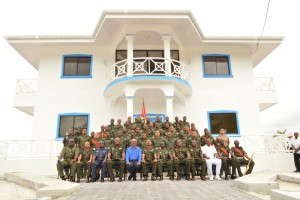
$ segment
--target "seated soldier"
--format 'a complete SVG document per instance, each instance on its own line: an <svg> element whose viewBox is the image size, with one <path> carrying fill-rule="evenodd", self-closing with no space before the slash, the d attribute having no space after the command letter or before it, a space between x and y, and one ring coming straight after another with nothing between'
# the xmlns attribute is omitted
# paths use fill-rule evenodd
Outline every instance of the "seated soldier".
<svg viewBox="0 0 300 200"><path fill-rule="evenodd" d="M191 143L191 147L189 149L190 154L191 158L191 167L192 179L190 180L194 181L195 180L196 170L196 165L202 166L201 167L201 180L205 181L206 166L206 162L205 162L201 148L197 143L196 140L192 140Z"/></svg>
<svg viewBox="0 0 300 200"><path fill-rule="evenodd" d="M232 158L232 153L229 147L224 145L224 141L222 140L219 141L220 144L217 149L219 155L222 161L222 165L221 170L224 171L225 171L225 180L228 180L229 169L229 165L232 165L232 169L231 178L235 180L236 170L237 161L235 159L229 158L230 153Z"/></svg>
<svg viewBox="0 0 300 200"><path fill-rule="evenodd" d="M107 167L109 174L110 178L110 182L114 182L113 166L119 165L119 177L118 182L122 182L122 179L125 166L125 149L124 147L120 145L120 138L118 137L114 139L115 143L109 150L107 160Z"/></svg>
<svg viewBox="0 0 300 200"><path fill-rule="evenodd" d="M216 178L217 180L221 180L220 176L221 163L221 159L218 158L218 155L215 147L213 146L211 146L211 141L210 139L206 139L206 145L202 147L203 156L204 156L208 170L210 174L210 179L211 181L215 179L213 177L212 166L213 164L216 165Z"/></svg>
<svg viewBox="0 0 300 200"><path fill-rule="evenodd" d="M78 160L76 165L77 171L77 183L79 183L82 176L82 171L84 167L87 169L87 181L85 182L89 183L89 179L91 175L91 165L93 153L93 151L90 147L90 143L87 141L86 140L84 147L84 149L80 149L79 152Z"/></svg>
<svg viewBox="0 0 300 200"><path fill-rule="evenodd" d="M177 140L175 150L174 148L173 155L174 165L177 172L177 179L175 180L181 180L182 172L181 174L180 168L180 164L184 165L185 169L185 178L186 180L190 180L189 174L190 170L190 156L189 152L187 148L182 146L182 144L181 140Z"/></svg>
<svg viewBox="0 0 300 200"><path fill-rule="evenodd" d="M166 165L167 165L168 169L168 175L170 179L170 180L174 180L173 162L172 154L172 150L165 147L166 146L164 141L160 143L160 148L156 149L157 160L158 170L158 174L160 178L159 180L162 181L163 179L163 166Z"/></svg>
<svg viewBox="0 0 300 200"><path fill-rule="evenodd" d="M131 180L133 177L133 181L136 181L136 174L139 169L140 169L142 157L141 149L137 146L137 141L136 139L132 139L131 142L131 146L126 149L126 166L129 173L130 171L130 177L129 175L128 180Z"/></svg>
<svg viewBox="0 0 300 200"><path fill-rule="evenodd" d="M100 148L95 149L94 154L93 152L92 165L92 182L96 182L96 174L97 168L100 168L101 170L101 182L104 182L104 178L106 174L106 163L108 151L105 147L103 141L100 141L99 144L100 144Z"/></svg>
<svg viewBox="0 0 300 200"><path fill-rule="evenodd" d="M75 144L75 140L71 138L68 142L68 146L63 148L58 159L57 166L57 170L61 179L64 180L66 180L66 176L65 176L63 171L66 167L70 167L70 181L75 182L76 163L76 161L78 157L78 148L76 148ZM62 159L64 160L61 160Z"/></svg>
<svg viewBox="0 0 300 200"><path fill-rule="evenodd" d="M157 156L154 148L153 148L151 140L147 140L146 145L146 149L145 147L142 151L142 167L143 177L144 177L143 181L147 181L148 175L147 169L150 168L152 168L152 175L151 180L156 181L156 176L157 160Z"/></svg>
<svg viewBox="0 0 300 200"><path fill-rule="evenodd" d="M246 175L251 174L255 164L253 160L251 160L250 164L249 164L250 158L249 158L247 154L244 150L243 147L239 146L239 141L237 140L235 140L234 143L235 146L231 148L232 153L233 157L233 159L237 160L237 167L238 173L240 177L243 176L240 166L241 164L245 165L249 165L249 169L247 170Z"/></svg>

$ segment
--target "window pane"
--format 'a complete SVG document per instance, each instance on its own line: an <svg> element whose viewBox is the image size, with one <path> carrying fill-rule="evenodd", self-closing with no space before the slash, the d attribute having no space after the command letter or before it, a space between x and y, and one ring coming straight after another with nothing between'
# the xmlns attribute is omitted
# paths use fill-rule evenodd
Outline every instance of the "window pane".
<svg viewBox="0 0 300 200"><path fill-rule="evenodd" d="M210 113L209 115L210 119L211 131L212 134L217 134L219 132L220 128L224 127L223 126L223 119L222 114L218 113Z"/></svg>
<svg viewBox="0 0 300 200"><path fill-rule="evenodd" d="M122 60L127 59L127 50L117 50L116 55L116 60L118 61Z"/></svg>
<svg viewBox="0 0 300 200"><path fill-rule="evenodd" d="M147 57L147 51L139 50L135 50L133 53L133 58L140 57Z"/></svg>
<svg viewBox="0 0 300 200"><path fill-rule="evenodd" d="M163 51L161 50L153 51L155 50L151 50L149 51L148 52L148 57L156 57L163 58Z"/></svg>
<svg viewBox="0 0 300 200"><path fill-rule="evenodd" d="M68 132L69 128L72 128L73 126L73 121L74 117L72 116L61 116L60 119L59 132L59 136L57 137L63 137L67 134L65 133Z"/></svg>
<svg viewBox="0 0 300 200"><path fill-rule="evenodd" d="M67 76L76 76L77 74L77 57L65 57L64 70L64 74L62 75Z"/></svg>
<svg viewBox="0 0 300 200"><path fill-rule="evenodd" d="M78 75L81 76L89 76L90 74L90 64L91 58L89 57L81 57L79 58L78 59Z"/></svg>
<svg viewBox="0 0 300 200"><path fill-rule="evenodd" d="M209 75L211 74L215 74L213 75L217 74L216 67L215 57L213 57L207 56L209 57L204 57L204 69L205 67L204 73Z"/></svg>
<svg viewBox="0 0 300 200"><path fill-rule="evenodd" d="M81 132L83 128L87 128L88 121L88 117L86 116L75 116L74 131L75 134L77 135L81 135Z"/></svg>
<svg viewBox="0 0 300 200"><path fill-rule="evenodd" d="M223 114L224 128L226 129L227 133L238 133L237 124L236 118L236 114L234 113L225 113L227 114Z"/></svg>
<svg viewBox="0 0 300 200"><path fill-rule="evenodd" d="M171 59L173 59L179 61L179 51L177 50L171 50Z"/></svg>
<svg viewBox="0 0 300 200"><path fill-rule="evenodd" d="M218 57L216 58L217 64L217 74L225 75L229 75L230 73L229 74L228 58L226 57Z"/></svg>

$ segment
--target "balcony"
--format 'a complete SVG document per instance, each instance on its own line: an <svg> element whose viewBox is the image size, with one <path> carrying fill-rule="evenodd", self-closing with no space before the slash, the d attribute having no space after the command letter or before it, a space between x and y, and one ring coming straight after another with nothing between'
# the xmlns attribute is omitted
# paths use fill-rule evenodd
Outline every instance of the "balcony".
<svg viewBox="0 0 300 200"><path fill-rule="evenodd" d="M146 83L152 82L164 84L165 83L172 83L178 89L183 92L184 95L191 95L191 88L188 82L189 72L186 67L184 63L173 59L169 59L157 57L138 57L131 59L127 59L114 63L109 69L106 76L106 87L103 95L109 96L113 94L123 88L125 83L129 83L133 81L141 84Z"/></svg>
<svg viewBox="0 0 300 200"><path fill-rule="evenodd" d="M260 111L262 111L276 104L277 104L277 95L275 90L273 77L257 77L255 78L256 92L257 100L259 104Z"/></svg>
<svg viewBox="0 0 300 200"><path fill-rule="evenodd" d="M14 107L28 114L33 116L34 111L35 101L37 89L37 84L38 80L36 79L17 79L16 87L16 91L14 97L14 104L13 102Z"/></svg>

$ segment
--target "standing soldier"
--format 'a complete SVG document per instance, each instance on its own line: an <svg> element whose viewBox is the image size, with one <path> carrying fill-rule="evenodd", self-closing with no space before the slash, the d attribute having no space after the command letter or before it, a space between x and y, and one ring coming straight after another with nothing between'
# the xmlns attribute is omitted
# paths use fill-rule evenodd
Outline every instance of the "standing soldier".
<svg viewBox="0 0 300 200"><path fill-rule="evenodd" d="M96 171L99 166L101 169L101 182L104 182L104 178L106 174L106 163L108 151L105 147L103 141L100 141L100 148L95 149L94 154L93 152L92 165L92 182L96 182Z"/></svg>
<svg viewBox="0 0 300 200"><path fill-rule="evenodd" d="M172 134L169 130L167 133L167 137L165 139L165 144L166 148L170 149L168 150L173 150L175 148L175 144L176 142L175 138L172 137Z"/></svg>
<svg viewBox="0 0 300 200"><path fill-rule="evenodd" d="M177 140L176 145L176 147L173 152L173 157L175 168L177 172L177 179L175 180L181 180L181 178L182 174L180 170L180 164L183 164L185 168L185 178L186 180L190 180L189 174L190 172L190 156L189 152L187 148L182 146L182 144L181 140Z"/></svg>
<svg viewBox="0 0 300 200"><path fill-rule="evenodd" d="M68 147L69 145L69 140L72 139L76 142L74 143L77 144L77 137L74 133L74 132L73 128L69 128L68 133L67 132L64 138L62 143L64 144L64 147Z"/></svg>
<svg viewBox="0 0 300 200"><path fill-rule="evenodd" d="M96 150L94 149L99 148L100 148L100 144L99 144L102 139L101 139L98 131L97 134L96 132L94 136L91 140L91 145L92 149Z"/></svg>
<svg viewBox="0 0 300 200"><path fill-rule="evenodd" d="M142 149L146 148L146 144L148 139L147 138L145 133L142 133L142 135L138 141L138 146Z"/></svg>
<svg viewBox="0 0 300 200"><path fill-rule="evenodd" d="M109 127L109 130L112 131L113 131L115 127L114 120L115 119L111 118L110 123L107 127Z"/></svg>
<svg viewBox="0 0 300 200"><path fill-rule="evenodd" d="M194 166L201 166L201 180L205 181L206 166L206 162L205 162L201 148L197 143L196 140L192 140L191 143L191 147L189 149L190 154L191 158L191 167L192 179L190 180L194 181L195 179L196 171L196 167Z"/></svg>
<svg viewBox="0 0 300 200"><path fill-rule="evenodd" d="M224 145L224 141L222 140L220 140L220 144L217 150L222 161L222 164L221 171L225 171L225 180L228 180L229 169L229 165L232 165L232 169L231 178L234 179L235 179L236 175L236 171L237 161L235 159L229 158L230 153L233 158L233 155L229 147Z"/></svg>
<svg viewBox="0 0 300 200"><path fill-rule="evenodd" d="M155 133L155 135L152 140L153 146L155 148L159 148L160 146L160 144L163 140L164 142L164 139L161 135L159 130L156 130Z"/></svg>
<svg viewBox="0 0 300 200"><path fill-rule="evenodd" d="M142 170L144 178L143 181L147 181L148 175L147 168L151 168L152 166L152 175L151 179L152 181L156 181L156 176L157 160L157 156L155 150L152 145L151 140L147 140L146 147L146 148L142 150Z"/></svg>
<svg viewBox="0 0 300 200"><path fill-rule="evenodd" d="M172 155L172 150L166 148L165 146L165 142L161 142L160 147L156 151L158 163L158 174L160 178L159 180L162 181L163 179L163 166L166 165L167 165L168 169L168 175L170 178L170 180L174 180L173 160Z"/></svg>
<svg viewBox="0 0 300 200"><path fill-rule="evenodd" d="M83 149L80 149L79 152L78 160L76 165L77 173L77 183L79 183L82 176L82 170L84 166L87 170L87 178L86 182L89 183L89 179L91 175L91 165L93 153L93 151L90 147L90 145L89 141L86 141Z"/></svg>
<svg viewBox="0 0 300 200"><path fill-rule="evenodd" d="M84 128L82 130L82 135L78 137L77 144L79 148L80 149L84 149L85 147L85 142L89 141L87 142L91 143L91 137L87 135L87 130L88 129Z"/></svg>
<svg viewBox="0 0 300 200"><path fill-rule="evenodd" d="M183 147L187 147L189 142L188 143L188 139L186 138L183 130L182 129L179 133L178 138L179 141L180 139Z"/></svg>
<svg viewBox="0 0 300 200"><path fill-rule="evenodd" d="M205 146L206 144L206 140L209 139L210 141L210 146L214 146L213 145L217 146L217 143L215 139L211 136L211 132L205 129L204 135L201 136L201 146Z"/></svg>
<svg viewBox="0 0 300 200"><path fill-rule="evenodd" d="M239 141L237 140L235 140L234 143L235 146L231 148L232 153L233 157L233 159L237 160L237 165L236 167L238 171L238 173L240 177L243 176L240 166L241 164L248 165L250 159L247 154L244 150L243 147L239 146ZM251 160L249 167L249 168L246 173L247 174L251 174L255 164L253 160ZM244 159L247 158L248 160Z"/></svg>
<svg viewBox="0 0 300 200"><path fill-rule="evenodd" d="M57 170L62 180L66 180L66 178L63 172L63 171L66 167L70 167L70 179L73 183L75 181L76 163L76 161L78 157L78 150L75 145L75 141L72 137L68 142L68 146L63 148L60 154L57 164ZM63 159L62 161L60 160Z"/></svg>
<svg viewBox="0 0 300 200"><path fill-rule="evenodd" d="M190 144L191 146L191 141L194 140L196 141L197 145L197 147L201 147L201 140L198 135L196 131L194 131L191 133L191 137L189 138Z"/></svg>
<svg viewBox="0 0 300 200"><path fill-rule="evenodd" d="M183 118L183 122L182 123L184 127L187 126L188 126L188 129L190 129L190 123L186 121L187 119L187 118L185 115Z"/></svg>
<svg viewBox="0 0 300 200"><path fill-rule="evenodd" d="M109 150L107 160L107 166L110 178L110 182L111 182L115 181L112 167L116 165L119 166L119 177L118 182L122 182L122 179L125 166L125 149L124 147L120 145L120 138L118 137L114 139L115 143Z"/></svg>
<svg viewBox="0 0 300 200"><path fill-rule="evenodd" d="M227 147L228 145L229 147L230 141L230 140L228 136L226 135L225 134L225 129L223 128L222 127L219 131L219 135L216 139L216 141L219 145L221 140L223 141L223 145Z"/></svg>

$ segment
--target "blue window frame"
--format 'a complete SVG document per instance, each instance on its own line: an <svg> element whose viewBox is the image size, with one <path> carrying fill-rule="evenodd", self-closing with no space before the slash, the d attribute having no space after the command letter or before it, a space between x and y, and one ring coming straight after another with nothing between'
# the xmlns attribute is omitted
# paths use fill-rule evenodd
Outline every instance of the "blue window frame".
<svg viewBox="0 0 300 200"><path fill-rule="evenodd" d="M75 134L81 134L82 129L85 128L87 129L87 132L89 135L90 115L89 113L60 113L62 114L58 114L57 127L56 139L63 139L63 138L68 130L70 129L68 128L73 128Z"/></svg>
<svg viewBox="0 0 300 200"><path fill-rule="evenodd" d="M145 114L147 115L145 116L150 118L150 122L154 122L156 120L156 116L159 116L160 117L160 121L163 122L165 122L165 114ZM133 122L135 122L135 119L140 116L142 115L140 114L134 114L133 117Z"/></svg>
<svg viewBox="0 0 300 200"><path fill-rule="evenodd" d="M207 113L208 123L208 127L211 132L211 134L219 134L219 130L223 127L226 131L227 135L234 136L239 136L240 134L239 123L238 116L238 112L233 110L218 110L214 111L208 111Z"/></svg>
<svg viewBox="0 0 300 200"><path fill-rule="evenodd" d="M62 67L61 78L92 78L92 66L93 56L88 54L69 54L67 55L63 55L62 62Z"/></svg>
<svg viewBox="0 0 300 200"><path fill-rule="evenodd" d="M230 55L222 54L205 54L203 55L202 56L202 61L203 77L206 78L231 78L233 77L232 72L230 59Z"/></svg>

